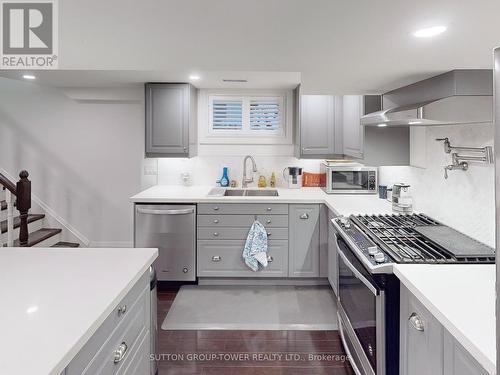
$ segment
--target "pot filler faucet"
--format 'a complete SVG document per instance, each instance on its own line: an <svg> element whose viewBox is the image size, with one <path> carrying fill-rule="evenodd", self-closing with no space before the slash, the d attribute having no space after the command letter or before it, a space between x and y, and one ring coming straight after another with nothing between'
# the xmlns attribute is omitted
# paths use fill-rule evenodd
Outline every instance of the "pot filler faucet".
<svg viewBox="0 0 500 375"><path fill-rule="evenodd" d="M247 188L248 184L248 183L252 183L254 181L253 177L253 173L248 179L247 174L247 168L246 170L247 164L247 160L250 159L252 163L252 170L255 174L257 171L257 167L255 161L253 157L249 155L248 155L244 157L243 166L243 173L242 184L242 188Z"/></svg>
<svg viewBox="0 0 500 375"><path fill-rule="evenodd" d="M452 164L448 165L444 167L444 176L446 180L448 177L448 171L457 170L467 171L469 168L469 162L480 162L490 164L494 163L493 151L492 146L480 147L459 147L451 146L450 142L448 138L439 138L435 141L444 141L444 152L452 155Z"/></svg>

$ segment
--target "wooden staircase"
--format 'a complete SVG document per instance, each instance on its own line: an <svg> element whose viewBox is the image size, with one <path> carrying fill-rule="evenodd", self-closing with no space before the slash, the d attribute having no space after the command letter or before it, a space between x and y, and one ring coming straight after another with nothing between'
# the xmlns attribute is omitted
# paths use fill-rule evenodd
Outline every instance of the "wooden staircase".
<svg viewBox="0 0 500 375"><path fill-rule="evenodd" d="M15 185L0 172L0 246L27 247L79 247L78 243L64 241L61 239L62 229L45 227L45 214L30 214L29 211L31 207L31 181L28 180L29 172L23 171L19 174L20 180ZM15 210L19 211L19 216L14 215Z"/></svg>

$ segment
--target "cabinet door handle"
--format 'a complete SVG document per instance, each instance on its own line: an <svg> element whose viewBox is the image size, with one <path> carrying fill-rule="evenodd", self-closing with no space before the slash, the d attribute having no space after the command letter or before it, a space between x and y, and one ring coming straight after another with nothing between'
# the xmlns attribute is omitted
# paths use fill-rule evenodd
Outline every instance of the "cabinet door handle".
<svg viewBox="0 0 500 375"><path fill-rule="evenodd" d="M218 219L214 219L213 222L213 223L218 224L219 222L219 220Z"/></svg>
<svg viewBox="0 0 500 375"><path fill-rule="evenodd" d="M306 213L304 213L300 215L300 219L306 220L309 219L309 215Z"/></svg>
<svg viewBox="0 0 500 375"><path fill-rule="evenodd" d="M218 232L214 232L213 235L213 236L218 237L219 235L219 233Z"/></svg>
<svg viewBox="0 0 500 375"><path fill-rule="evenodd" d="M267 261L270 263L272 263L274 259L273 257L269 255L268 257L267 255Z"/></svg>
<svg viewBox="0 0 500 375"><path fill-rule="evenodd" d="M218 206L214 206L213 209L213 210L218 211L219 209L219 207Z"/></svg>
<svg viewBox="0 0 500 375"><path fill-rule="evenodd" d="M272 207L267 207L267 211L272 211Z"/></svg>
<svg viewBox="0 0 500 375"><path fill-rule="evenodd" d="M414 313L411 314L409 318L409 321L413 328L417 330L418 331L424 331L424 323L423 321L418 314L414 312Z"/></svg>
<svg viewBox="0 0 500 375"><path fill-rule="evenodd" d="M116 364L123 360L123 358L124 358L128 348L127 344L124 342L122 342L114 352L114 363Z"/></svg>
<svg viewBox="0 0 500 375"><path fill-rule="evenodd" d="M212 259L213 262L220 262L222 259L222 257L220 256L213 256Z"/></svg>
<svg viewBox="0 0 500 375"><path fill-rule="evenodd" d="M271 235L271 233L269 232L267 232L267 237L270 237Z"/></svg>
<svg viewBox="0 0 500 375"><path fill-rule="evenodd" d="M272 220L271 222L271 219L267 219L266 222L267 224L271 224Z"/></svg>
<svg viewBox="0 0 500 375"><path fill-rule="evenodd" d="M117 311L118 315L119 316L124 315L126 313L127 309L127 305L123 305L119 307Z"/></svg>

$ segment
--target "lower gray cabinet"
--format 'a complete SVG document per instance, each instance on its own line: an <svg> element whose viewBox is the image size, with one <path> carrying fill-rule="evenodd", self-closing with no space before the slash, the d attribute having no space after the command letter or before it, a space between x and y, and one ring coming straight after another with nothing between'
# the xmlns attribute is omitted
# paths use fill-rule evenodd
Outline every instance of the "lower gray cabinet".
<svg viewBox="0 0 500 375"><path fill-rule="evenodd" d="M313 205L301 204L289 206L289 266L288 277L319 277L319 261L320 229L319 218L320 206L317 204Z"/></svg>
<svg viewBox="0 0 500 375"><path fill-rule="evenodd" d="M400 374L407 375L443 375L443 327L421 303L403 286L401 286L400 315Z"/></svg>
<svg viewBox="0 0 500 375"><path fill-rule="evenodd" d="M253 271L246 265L242 256L242 252L245 245L245 240L198 240L197 263L197 275L200 277L286 277L288 273L288 240L268 240L268 267L256 272Z"/></svg>
<svg viewBox="0 0 500 375"><path fill-rule="evenodd" d="M462 345L455 340L451 334L445 331L444 340L444 375L489 375L478 362L464 349Z"/></svg>

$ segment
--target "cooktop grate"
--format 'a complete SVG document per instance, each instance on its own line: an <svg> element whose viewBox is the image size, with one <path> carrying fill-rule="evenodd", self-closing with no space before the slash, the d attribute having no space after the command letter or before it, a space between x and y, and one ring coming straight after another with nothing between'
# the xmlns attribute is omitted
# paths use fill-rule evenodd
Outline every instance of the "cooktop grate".
<svg viewBox="0 0 500 375"><path fill-rule="evenodd" d="M472 258L456 257L453 252L447 249L418 232L415 228L419 227L438 226L442 226L442 224L431 218L423 214L416 214L406 215L403 214L399 215L358 215L350 217L365 234L369 236L375 243L397 262L402 263L488 263L494 262L494 257L480 257Z"/></svg>

